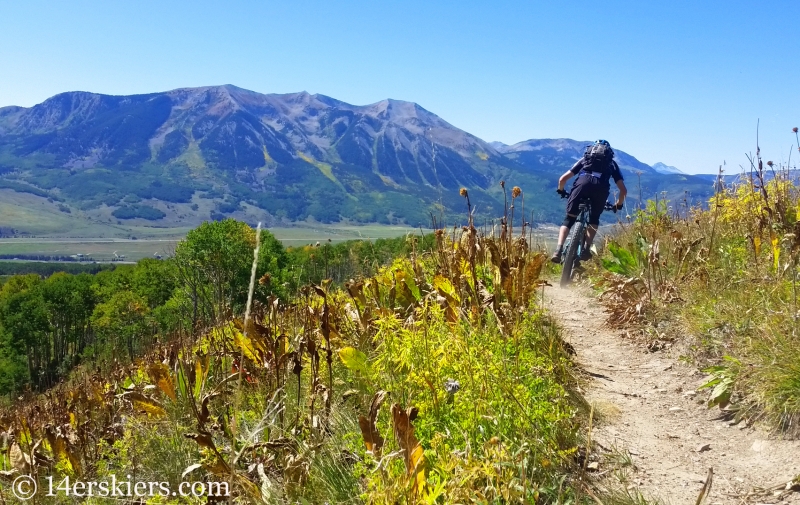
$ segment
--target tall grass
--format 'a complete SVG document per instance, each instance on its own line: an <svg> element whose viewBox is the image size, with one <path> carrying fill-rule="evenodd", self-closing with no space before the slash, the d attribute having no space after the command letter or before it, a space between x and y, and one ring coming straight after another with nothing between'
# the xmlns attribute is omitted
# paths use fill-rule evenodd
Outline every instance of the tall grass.
<svg viewBox="0 0 800 505"><path fill-rule="evenodd" d="M86 374L39 397L31 397L1 415L0 427L9 439L0 461L9 474L31 473L40 480L49 475L73 475L89 481L129 471L158 480L228 481L237 503L551 503L574 503L585 484L574 477L579 443L581 398L575 386L573 368L558 329L536 303L545 254L532 250L526 239L529 223L513 223L515 202L521 203L521 190L515 187L497 233L475 228L470 211L467 227L435 230L435 250L421 254L412 242L411 255L399 258L370 277L350 280L341 290L328 281L306 287L289 303L273 297L263 304L248 301L248 314L160 345L143 358L108 375ZM469 193L461 191L469 209Z"/></svg>
<svg viewBox="0 0 800 505"><path fill-rule="evenodd" d="M648 204L647 208L636 213L628 223L621 223L607 239L599 285L607 291L602 297L609 304L611 324L659 327L650 333L664 338L665 328L671 328L674 337L693 336L691 358L711 375L709 389L709 406L718 406L732 412L740 419L766 419L771 426L791 436L800 435L800 336L798 332L798 260L800 253L800 188L786 165L780 166L754 158L751 171L742 174L737 183L725 186L719 178L716 195L709 200L707 208Z"/></svg>

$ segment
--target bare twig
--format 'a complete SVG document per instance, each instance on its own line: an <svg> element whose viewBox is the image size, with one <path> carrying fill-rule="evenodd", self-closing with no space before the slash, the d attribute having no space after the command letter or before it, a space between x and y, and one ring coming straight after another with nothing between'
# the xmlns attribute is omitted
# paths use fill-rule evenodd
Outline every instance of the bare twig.
<svg viewBox="0 0 800 505"><path fill-rule="evenodd" d="M243 328L243 334L247 336L253 294L260 247L261 222L259 222L256 231L256 241L254 251L254 257L251 270L251 275L245 312ZM239 360L239 372L237 386L237 392L235 400L235 404L234 413L238 413L241 399L241 389L244 370L244 347L242 345ZM234 430L237 429L235 422L234 424Z"/></svg>
<svg viewBox="0 0 800 505"><path fill-rule="evenodd" d="M713 480L713 468L709 468L707 477L699 495L694 505L700 505L705 499L709 495Z"/></svg>

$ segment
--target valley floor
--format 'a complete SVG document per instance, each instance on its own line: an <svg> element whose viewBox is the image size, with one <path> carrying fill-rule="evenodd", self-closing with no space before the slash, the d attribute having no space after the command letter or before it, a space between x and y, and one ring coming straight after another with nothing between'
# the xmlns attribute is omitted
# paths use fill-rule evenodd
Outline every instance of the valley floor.
<svg viewBox="0 0 800 505"><path fill-rule="evenodd" d="M720 409L705 407L706 390L696 391L708 379L702 372L680 360L677 348L653 353L625 338L624 332L606 328L604 310L590 290L578 286L567 289L548 287L544 292L544 305L565 329L565 338L576 350L578 364L593 377L584 393L589 403L594 405L596 422L591 436L597 447L608 455L630 453L635 470L629 473L623 485L669 504L695 504L709 470L713 467L713 483L705 504L781 503L800 504L800 492L785 491L786 484L800 474L800 441L784 440L756 426L734 425L722 419ZM598 471L614 479L611 467L601 462Z"/></svg>
<svg viewBox="0 0 800 505"><path fill-rule="evenodd" d="M159 255L166 257L172 255L177 244L186 235L187 229L157 229L158 234L152 234L145 230L134 239L128 238L96 236L76 237L40 236L34 237L0 238L0 255L18 255L29 257L34 255L53 256L71 256L79 253L87 255L92 261L107 262L114 260L114 253L125 256L125 260L134 261ZM300 247L318 242L338 243L350 240L393 238L409 234L432 233L429 229L422 230L405 226L375 225L350 225L338 224L326 225L320 224L315 226L309 225L300 225L293 227L274 227L266 228L286 247ZM542 226L531 233L530 237L533 247L553 247L559 229L554 226Z"/></svg>
<svg viewBox="0 0 800 505"><path fill-rule="evenodd" d="M143 258L153 257L157 254L164 256L172 255L177 244L186 234L188 230L178 229L160 229L161 235L140 234L137 239L101 237L40 237L0 238L0 255L23 255L68 256L80 253L89 256L93 261L108 262L114 260L114 252L125 256L127 260L136 261ZM353 226L341 225L319 225L315 227L307 226L268 228L286 247L294 247L329 241L336 243L349 240L391 238L397 237L407 234L420 234L419 229L402 226L374 225Z"/></svg>

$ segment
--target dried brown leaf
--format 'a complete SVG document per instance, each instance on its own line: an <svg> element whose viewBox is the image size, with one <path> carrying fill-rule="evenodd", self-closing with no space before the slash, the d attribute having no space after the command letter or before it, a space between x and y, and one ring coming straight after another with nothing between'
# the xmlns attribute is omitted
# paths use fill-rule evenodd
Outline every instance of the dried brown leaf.
<svg viewBox="0 0 800 505"><path fill-rule="evenodd" d="M413 480L413 488L414 492L423 492L426 483L425 470L425 460L422 447L418 440L414 434L414 428L412 424L412 419L416 417L417 413L415 408L402 409L399 404L396 403L391 406L391 412L393 421L395 437L404 455L405 463L409 479Z"/></svg>
<svg viewBox="0 0 800 505"><path fill-rule="evenodd" d="M74 471L80 473L80 462L76 455L71 451L69 442L62 433L60 427L57 431L52 426L48 426L45 432L47 440L56 461L69 471Z"/></svg>
<svg viewBox="0 0 800 505"><path fill-rule="evenodd" d="M545 255L540 253L536 255L531 259L528 262L525 268L524 282L526 298L530 296L533 291L540 285L538 282L545 260Z"/></svg>
<svg viewBox="0 0 800 505"><path fill-rule="evenodd" d="M384 444L384 440L381 436L375 424L380 406L384 401L388 394L388 392L380 390L374 395L372 400L368 417L358 416L359 424L367 451L371 451L376 458L380 458L381 451Z"/></svg>
<svg viewBox="0 0 800 505"><path fill-rule="evenodd" d="M29 473L30 469L30 457L22 451L19 445L15 441L12 445L9 451L9 458L12 465L17 471L23 474Z"/></svg>
<svg viewBox="0 0 800 505"><path fill-rule="evenodd" d="M481 307L484 308L494 305L495 299L495 295L489 292L485 285L479 280L478 283L478 293L481 298Z"/></svg>
<svg viewBox="0 0 800 505"><path fill-rule="evenodd" d="M174 386L174 381L170 369L164 363L156 362L149 365L147 371L149 376L156 384L160 390L175 402L177 399Z"/></svg>
<svg viewBox="0 0 800 505"><path fill-rule="evenodd" d="M161 403L156 400L136 391L130 391L123 394L123 397L131 402L134 410L147 413L149 415L155 416L157 417L166 415L166 411Z"/></svg>
<svg viewBox="0 0 800 505"><path fill-rule="evenodd" d="M211 434L205 431L201 431L198 433L185 433L183 437L194 440L200 447L210 449L216 451L216 447Z"/></svg>

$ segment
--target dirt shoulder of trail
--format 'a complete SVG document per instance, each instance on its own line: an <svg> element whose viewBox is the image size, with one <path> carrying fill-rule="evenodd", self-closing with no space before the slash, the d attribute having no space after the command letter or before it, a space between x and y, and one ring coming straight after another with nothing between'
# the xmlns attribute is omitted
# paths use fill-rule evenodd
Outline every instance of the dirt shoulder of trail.
<svg viewBox="0 0 800 505"><path fill-rule="evenodd" d="M713 467L713 483L705 504L777 503L800 504L800 492L783 491L787 483L800 473L800 442L782 439L757 426L734 425L722 418L719 408L706 408L707 392L697 390L707 380L707 376L679 358L678 350L650 352L642 345L628 339L623 331L610 329L605 324L606 314L593 291L576 285L565 290L555 286L544 289L543 305L563 328L565 338L576 350L576 362L592 377L583 394L597 412L591 438L608 457L602 458L595 473L614 479L621 471L610 462L612 456L628 452L631 456L626 477L616 479L630 489L636 488L645 496L670 504L695 504L709 470ZM752 494L758 488L771 490Z"/></svg>

